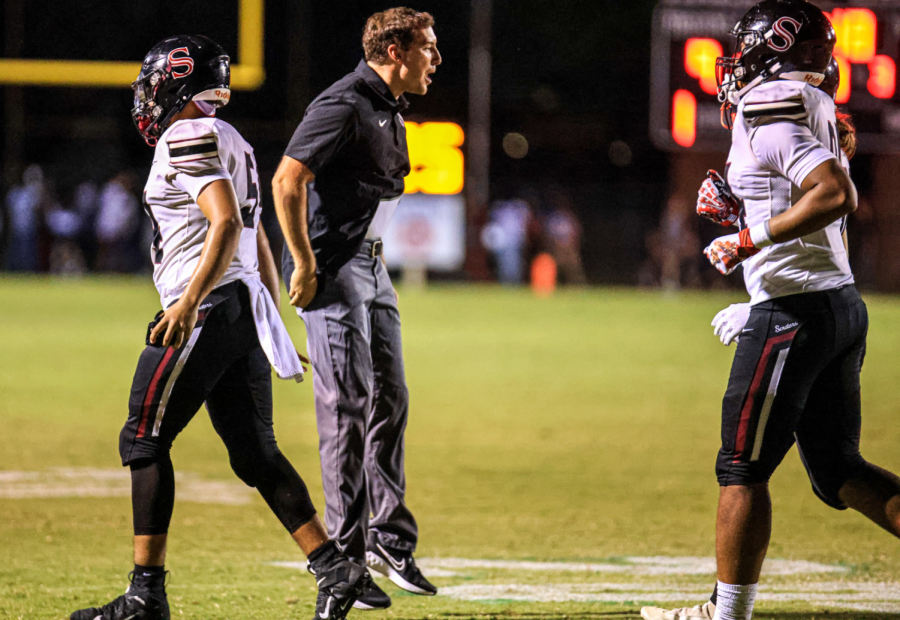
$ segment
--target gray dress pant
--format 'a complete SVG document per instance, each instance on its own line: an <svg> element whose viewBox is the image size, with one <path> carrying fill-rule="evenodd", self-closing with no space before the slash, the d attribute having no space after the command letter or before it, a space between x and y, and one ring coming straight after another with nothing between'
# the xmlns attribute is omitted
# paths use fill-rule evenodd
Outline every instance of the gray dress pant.
<svg viewBox="0 0 900 620"><path fill-rule="evenodd" d="M300 312L308 333L307 347L313 369L313 379L321 464L326 505L325 520L330 536L340 544L351 559L364 564L366 548L374 548L375 544L410 552L415 550L418 533L415 519L405 504L404 435L408 413L408 398L402 354L400 321L395 292L382 259L359 253L339 270L337 276L320 280L320 288L311 304Z"/></svg>

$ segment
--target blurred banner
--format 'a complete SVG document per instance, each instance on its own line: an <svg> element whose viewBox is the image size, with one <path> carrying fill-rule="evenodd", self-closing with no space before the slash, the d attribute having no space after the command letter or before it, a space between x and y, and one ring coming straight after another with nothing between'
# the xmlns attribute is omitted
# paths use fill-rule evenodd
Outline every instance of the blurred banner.
<svg viewBox="0 0 900 620"><path fill-rule="evenodd" d="M405 195L395 213L384 238L384 258L390 268L410 268L423 267L437 271L451 272L461 270L465 257L465 203L462 194L448 195L429 195L419 193Z"/></svg>

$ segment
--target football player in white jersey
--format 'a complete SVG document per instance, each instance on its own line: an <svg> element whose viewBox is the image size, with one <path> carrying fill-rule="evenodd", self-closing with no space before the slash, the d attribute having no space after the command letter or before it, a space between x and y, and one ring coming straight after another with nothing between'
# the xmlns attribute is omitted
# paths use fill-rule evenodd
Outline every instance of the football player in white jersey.
<svg viewBox="0 0 900 620"><path fill-rule="evenodd" d="M328 535L310 499L305 483L277 447L273 431L271 366L281 378L301 380L304 370L278 312L279 289L275 264L259 221L259 193L254 151L232 126L214 117L217 108L229 103L229 58L220 46L203 36L176 36L158 43L146 56L135 84L135 107L131 113L142 136L156 151L144 195L145 209L153 224L154 280L164 308L150 325L132 385L128 419L119 437L122 463L131 468L135 565L127 592L104 606L74 611L71 620L170 620L164 584L167 536L175 495L173 468L170 453L171 444L205 402L214 427L228 449L231 466L240 479L258 491L307 557L318 584L317 615L322 619L341 620L371 579L365 569L349 561Z"/></svg>
<svg viewBox="0 0 900 620"><path fill-rule="evenodd" d="M752 8L733 30L739 46L736 55L717 61L724 119L733 126L726 178L737 204L743 204L740 233L717 238L705 251L712 264L727 275L742 263L752 305L738 345L722 410L722 444L716 466L720 489L716 539L717 570L716 603L666 612L652 607L641 611L645 618L711 617L726 620L750 618L771 530L771 507L768 480L795 441L817 497L834 509L854 508L891 533L900 538L900 478L865 461L858 451L861 419L859 375L864 357L867 326L866 308L854 286L842 233L845 219L856 207L856 191L843 166L833 99L819 88L831 59L836 35L823 11L803 0L764 0ZM722 211L720 220L737 219L734 212Z"/></svg>

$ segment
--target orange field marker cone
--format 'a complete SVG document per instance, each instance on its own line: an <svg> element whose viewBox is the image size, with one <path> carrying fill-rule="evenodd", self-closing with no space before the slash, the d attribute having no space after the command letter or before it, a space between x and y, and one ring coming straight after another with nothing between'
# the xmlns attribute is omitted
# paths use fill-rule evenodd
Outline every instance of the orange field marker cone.
<svg viewBox="0 0 900 620"><path fill-rule="evenodd" d="M532 289L537 296L542 297L549 297L555 291L557 283L557 265L552 256L546 253L541 253L535 257L531 265L531 279Z"/></svg>

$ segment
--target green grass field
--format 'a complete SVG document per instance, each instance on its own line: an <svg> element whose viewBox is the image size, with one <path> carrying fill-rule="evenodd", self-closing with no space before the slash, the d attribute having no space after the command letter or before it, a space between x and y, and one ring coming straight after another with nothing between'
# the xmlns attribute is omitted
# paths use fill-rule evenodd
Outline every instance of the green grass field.
<svg viewBox="0 0 900 620"><path fill-rule="evenodd" d="M566 290L549 299L536 299L528 292L469 286L400 292L412 410L407 437L408 500L419 520L421 540L417 556L443 592L434 599L409 596L382 580L395 603L387 612L352 612L354 618L571 617L636 617L641 604L700 603L711 585L716 487L713 467L719 436L719 408L733 352L715 339L708 324L715 313L740 295L688 293L675 296L615 289ZM126 415L129 386L146 327L159 303L148 279L62 280L6 278L0 287L0 618L64 618L75 608L107 601L123 591L130 562L131 519L127 471L118 467L117 436ZM168 590L174 619L271 619L311 617L316 590L311 575L285 564L303 559L260 498L237 482L205 412L200 413L172 449L176 470L183 472L170 534ZM774 532L757 618L887 618L900 608L900 544L856 514L830 510L816 500L794 451L773 478ZM900 298L870 297L869 351L863 376L864 409L863 452L872 462L900 471ZM318 506L322 501L311 384L275 383L276 430L282 448L308 482ZM306 340L301 322L285 308L286 322L300 349Z"/></svg>

